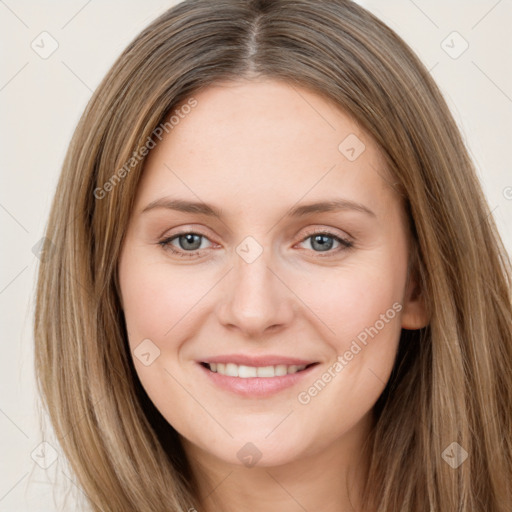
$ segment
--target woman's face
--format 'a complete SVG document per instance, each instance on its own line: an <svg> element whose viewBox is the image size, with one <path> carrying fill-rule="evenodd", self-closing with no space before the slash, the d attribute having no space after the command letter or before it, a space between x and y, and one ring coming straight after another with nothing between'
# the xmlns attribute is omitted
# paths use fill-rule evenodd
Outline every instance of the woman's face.
<svg viewBox="0 0 512 512"><path fill-rule="evenodd" d="M119 273L122 301L133 359L140 381L154 404L189 446L229 463L268 466L282 464L352 441L367 428L371 409L383 390L391 372L402 327L413 329L425 325L422 303L414 296L414 280L407 281L408 248L407 233L399 200L389 185L384 162L375 143L353 120L318 95L276 80L227 82L210 87L197 94L191 108L182 109L161 141L149 154L121 254Z"/></svg>

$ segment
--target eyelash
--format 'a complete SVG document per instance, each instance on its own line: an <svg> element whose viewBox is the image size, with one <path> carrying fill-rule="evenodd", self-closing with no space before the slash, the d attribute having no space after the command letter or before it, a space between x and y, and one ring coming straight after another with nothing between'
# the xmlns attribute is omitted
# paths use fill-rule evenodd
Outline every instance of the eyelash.
<svg viewBox="0 0 512 512"><path fill-rule="evenodd" d="M319 257L329 257L339 253L339 252L348 250L354 248L354 243L351 241L328 231L322 230L315 230L308 233L299 243L301 243L316 235L323 235L333 239L340 243L341 247L336 250L330 250L325 252L328 254L322 254L322 251L312 251L318 253ZM189 234L196 235L208 239L207 236L197 232L189 231L184 231L171 236L173 237L167 237L157 243L165 249L178 256L192 258L199 255L202 249L199 249L195 251L188 251L178 250L170 243L181 236Z"/></svg>

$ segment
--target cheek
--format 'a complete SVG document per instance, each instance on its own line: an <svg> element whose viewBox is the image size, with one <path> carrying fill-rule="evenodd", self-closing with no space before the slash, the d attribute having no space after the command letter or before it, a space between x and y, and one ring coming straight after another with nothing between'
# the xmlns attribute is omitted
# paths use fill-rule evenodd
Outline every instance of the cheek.
<svg viewBox="0 0 512 512"><path fill-rule="evenodd" d="M204 422L203 411L198 409L179 383L185 383L185 377L176 370L181 346L190 334L196 320L194 316L200 308L199 300L208 290L208 277L188 272L181 267L172 268L165 263L153 261L153 255L141 250L138 254L135 249L126 253L120 261L119 270L119 278L130 349L136 371L142 385L153 403L170 423L181 431L188 431L190 421L201 426ZM185 388L189 388L191 383L186 383ZM145 361L144 354L150 354ZM179 381L173 380L174 374Z"/></svg>
<svg viewBox="0 0 512 512"><path fill-rule="evenodd" d="M148 338L163 341L170 339L172 331L183 327L192 315L188 314L194 307L200 307L197 301L208 292L208 279L206 275L203 279L199 273L191 273L179 268L172 270L170 266L143 261L134 256L128 256L120 267L120 280L123 299L124 312L131 344L140 339Z"/></svg>
<svg viewBox="0 0 512 512"><path fill-rule="evenodd" d="M334 333L329 331L319 343L329 344L331 358L322 371L304 383L295 399L298 415L305 428L309 428L311 437L332 440L342 432L348 432L369 412L384 389L393 367L401 331L400 312L402 307L395 283L382 278L375 282L376 272L354 273L332 286L329 300L317 296L317 307L322 319ZM313 418L323 418L320 422Z"/></svg>
<svg viewBox="0 0 512 512"><path fill-rule="evenodd" d="M329 408L340 411L347 406L355 413L368 410L383 390L393 367L401 331L401 318L403 291L406 275L406 252L390 248L371 255L366 261L334 271L330 269L330 280L304 283L299 293L308 298L308 304L318 317L317 326L321 323L329 328L321 328L322 338L319 342L329 345L331 357L325 378L309 382L310 388L304 387L304 394L297 400L302 404L315 403L312 409L330 403Z"/></svg>
<svg viewBox="0 0 512 512"><path fill-rule="evenodd" d="M399 330L402 295L405 278L405 273L395 253L394 260L381 253L364 265L360 264L336 269L328 269L328 279L295 280L298 284L294 290L315 314L317 318L316 324L322 323L325 327L321 331L329 343L339 354L348 349L352 340L358 337L363 343L370 330L376 340L374 327L386 334L379 339L387 339L391 326L395 335Z"/></svg>

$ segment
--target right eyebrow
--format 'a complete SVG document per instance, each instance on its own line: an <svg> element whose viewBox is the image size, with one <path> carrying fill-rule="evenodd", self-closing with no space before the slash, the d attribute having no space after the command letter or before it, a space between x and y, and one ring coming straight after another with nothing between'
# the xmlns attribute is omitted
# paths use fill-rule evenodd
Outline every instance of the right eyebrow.
<svg viewBox="0 0 512 512"><path fill-rule="evenodd" d="M142 214L157 208L164 208L183 212L200 214L210 216L221 219L223 215L222 211L209 204L201 202L194 202L185 200L166 197L163 197L150 203L143 209Z"/></svg>

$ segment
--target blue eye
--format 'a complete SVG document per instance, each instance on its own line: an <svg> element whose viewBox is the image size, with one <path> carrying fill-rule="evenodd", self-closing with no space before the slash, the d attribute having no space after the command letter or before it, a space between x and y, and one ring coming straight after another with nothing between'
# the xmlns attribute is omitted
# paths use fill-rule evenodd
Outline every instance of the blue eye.
<svg viewBox="0 0 512 512"><path fill-rule="evenodd" d="M303 239L302 243L306 241L311 239L311 247L319 250L314 250L314 252L327 252L329 256L333 253L337 253L343 250L353 247L353 242L333 234L333 233L322 231L317 231L312 234L308 235L305 239ZM338 248L333 251L331 251L335 242L339 244Z"/></svg>
<svg viewBox="0 0 512 512"><path fill-rule="evenodd" d="M182 232L157 242L160 246L174 254L184 257L193 257L198 256L204 247L201 247L203 239L208 240L206 236L195 232ZM320 253L328 253L324 256L329 256L334 255L342 251L353 247L353 242L332 233L324 231L316 231L301 240L301 244L310 239L313 252ZM335 243L340 244L332 250ZM178 241L178 246L172 243ZM318 254L323 257L324 255Z"/></svg>
<svg viewBox="0 0 512 512"><path fill-rule="evenodd" d="M188 257L196 255L201 247L201 239L207 239L204 235L192 232L183 232L161 241L158 243L163 247L169 250L173 253L178 255ZM179 245L179 250L171 243L175 240L177 240Z"/></svg>

